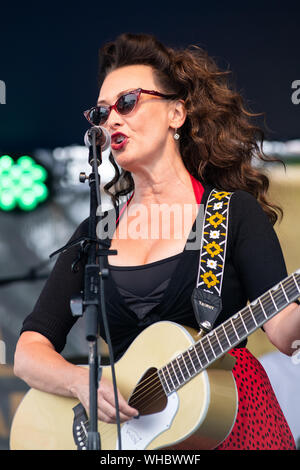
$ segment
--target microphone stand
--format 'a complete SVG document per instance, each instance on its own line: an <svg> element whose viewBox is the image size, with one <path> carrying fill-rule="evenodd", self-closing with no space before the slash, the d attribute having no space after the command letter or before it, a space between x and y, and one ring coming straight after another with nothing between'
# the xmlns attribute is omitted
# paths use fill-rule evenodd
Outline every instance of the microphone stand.
<svg viewBox="0 0 300 470"><path fill-rule="evenodd" d="M89 243L87 261L84 272L84 285L82 309L86 317L86 338L89 344L89 408L90 412L89 423L89 427L87 437L87 450L101 450L101 444L100 435L98 431L98 388L101 375L101 369L100 348L98 348L99 335L99 323L98 319L99 305L99 274L100 276L100 283L107 277L107 273L103 268L103 257L107 252L107 250L102 250L102 254L97 251L96 242ZM88 179L90 188L90 206L89 229L89 237L91 240L96 238L96 229L99 218L97 215L97 207L101 205L100 186L100 177L98 173L98 167L102 162L101 146L96 144L96 136L97 130L91 127L90 131L93 145L89 147L89 164L94 168L88 178L82 172L80 175L80 181L83 182ZM104 295L104 289L101 289L101 295Z"/></svg>
<svg viewBox="0 0 300 470"><path fill-rule="evenodd" d="M93 171L88 178L84 173L80 173L80 181L84 183L87 178L90 186L90 207L89 230L89 239L91 243L88 246L88 255L84 273L84 288L82 306L82 310L85 311L86 319L86 338L89 343L89 388L90 398L89 402L90 410L90 421L87 436L87 450L100 450L101 446L98 430L98 391L102 370L100 366L101 360L99 352L98 343L100 337L98 316L99 308L99 293L100 295L102 316L110 353L112 373L112 377L117 414L118 442L118 447L121 451L121 442L119 409L116 380L111 342L105 306L104 291L104 281L108 276L108 269L104 267L104 256L117 254L117 250L113 250L107 249L105 242L98 239L96 230L97 224L100 218L97 214L97 208L101 206L100 177L98 173L98 167L102 162L102 157L99 133L101 138L101 130L95 126L88 131L89 137L92 137L92 145L89 146L89 164L93 167ZM99 251L97 245L102 245Z"/></svg>
<svg viewBox="0 0 300 470"><path fill-rule="evenodd" d="M95 126L89 129L86 144L89 148L89 164L94 168L88 178L85 173L80 173L79 181L83 183L89 179L90 193L89 237L82 237L72 241L50 255L51 257L59 253L67 251L71 246L81 245L79 257L72 263L72 271L76 272L79 269L77 265L83 255L87 254L84 272L84 288L82 296L76 296L71 299L70 306L73 316L80 317L86 314L86 338L89 344L89 408L90 414L86 446L87 450L101 450L100 435L98 431L98 390L102 372L101 366L100 349L98 345L100 337L98 316L99 310L99 295L101 299L101 311L110 354L113 386L117 414L116 418L118 433L118 449L122 450L121 439L121 432L116 377L114 367L113 352L106 312L104 296L104 281L108 276L108 269L104 267L103 256L118 254L116 250L111 250L107 248L110 244L98 238L96 230L98 222L100 218L97 214L97 208L101 207L100 176L98 172L98 167L102 162L101 147L107 145L106 137L100 127ZM101 249L97 250L100 244Z"/></svg>

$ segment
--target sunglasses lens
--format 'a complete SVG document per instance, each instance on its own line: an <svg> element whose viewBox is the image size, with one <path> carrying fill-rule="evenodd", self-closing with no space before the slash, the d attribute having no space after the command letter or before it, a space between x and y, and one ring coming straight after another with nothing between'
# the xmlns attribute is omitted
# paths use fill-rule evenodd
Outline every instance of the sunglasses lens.
<svg viewBox="0 0 300 470"><path fill-rule="evenodd" d="M107 120L109 113L108 109L104 107L101 106L99 107L92 108L92 109L89 114L89 119L92 124L97 126L102 124Z"/></svg>
<svg viewBox="0 0 300 470"><path fill-rule="evenodd" d="M116 106L119 113L124 115L130 113L134 108L136 104L138 97L136 94L132 93L128 93L121 96L117 102Z"/></svg>

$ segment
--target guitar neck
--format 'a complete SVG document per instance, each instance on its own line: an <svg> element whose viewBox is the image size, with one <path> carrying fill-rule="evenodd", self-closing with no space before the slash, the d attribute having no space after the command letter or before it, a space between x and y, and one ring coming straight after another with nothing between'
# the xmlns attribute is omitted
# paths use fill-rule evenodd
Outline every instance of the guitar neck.
<svg viewBox="0 0 300 470"><path fill-rule="evenodd" d="M159 378L167 395L179 388L196 375L208 367L215 361L246 338L279 312L299 297L300 293L300 270L292 274L227 320L203 337L183 353L178 356L158 371Z"/></svg>

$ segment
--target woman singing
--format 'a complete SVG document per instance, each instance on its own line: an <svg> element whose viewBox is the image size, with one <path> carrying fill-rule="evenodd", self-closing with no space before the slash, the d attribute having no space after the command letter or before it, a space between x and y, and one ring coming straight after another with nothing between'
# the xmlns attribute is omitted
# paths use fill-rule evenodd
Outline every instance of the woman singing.
<svg viewBox="0 0 300 470"><path fill-rule="evenodd" d="M268 178L252 165L253 158L266 159L262 151L263 132L251 123L252 114L246 110L241 96L228 83L228 72L221 71L205 51L197 47L177 50L166 47L148 34L122 34L113 42L104 45L100 52L100 88L97 105L85 113L90 123L106 128L111 137L111 160L115 169L115 177L105 188L117 208L120 196L127 196L127 202L111 239L111 248L117 250L117 255L109 255L106 260L110 273L106 285L106 304L115 360L119 359L137 336L147 327L157 321L171 321L198 329L191 300L198 270L199 248L187 249L187 241L196 219L199 205L205 205L211 189L231 192L227 248L221 297L223 305L215 326L219 325L287 276L283 255L273 227L277 219L278 208L268 200ZM88 411L89 402L88 371L66 361L61 355L67 336L75 321L70 310L70 297L83 289L83 262L77 273L71 273L70 266L77 252L75 247L60 256L31 314L25 319L15 354L15 373L32 387L52 393L79 399ZM237 360L233 369L239 400L238 414L231 432L216 449L295 449L295 443L264 370L258 360L246 349L246 339L229 352ZM300 337L300 307L294 302L264 324L264 330L271 343L288 356L292 354L291 344ZM170 226L170 238L163 237L163 224L153 213L153 207L170 207L174 205L185 211L189 206L192 222L181 231L175 217ZM117 421L112 383L102 377L98 394L99 419L109 424ZM138 415L138 410L131 407L119 392L120 420L124 422ZM147 236L134 238L129 230L137 223L147 231ZM87 219L78 228L71 239L87 235L88 225ZM145 209L137 215L137 206ZM104 328L101 322L100 331L104 337Z"/></svg>

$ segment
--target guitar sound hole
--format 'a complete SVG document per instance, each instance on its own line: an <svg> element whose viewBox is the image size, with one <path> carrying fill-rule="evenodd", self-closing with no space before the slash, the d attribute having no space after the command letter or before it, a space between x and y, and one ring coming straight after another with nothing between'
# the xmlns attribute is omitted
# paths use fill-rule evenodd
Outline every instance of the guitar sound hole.
<svg viewBox="0 0 300 470"><path fill-rule="evenodd" d="M146 372L142 377L133 391L129 401L129 405L137 409L140 415L146 415L161 412L167 405L167 397L164 391L159 378L156 368L149 368Z"/></svg>

